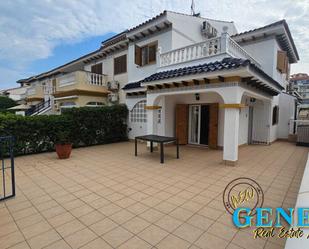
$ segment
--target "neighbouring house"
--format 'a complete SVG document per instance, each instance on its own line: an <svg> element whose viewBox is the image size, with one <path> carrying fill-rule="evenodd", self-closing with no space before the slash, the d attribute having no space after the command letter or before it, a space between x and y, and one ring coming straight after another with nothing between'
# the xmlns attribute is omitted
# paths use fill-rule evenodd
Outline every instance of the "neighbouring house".
<svg viewBox="0 0 309 249"><path fill-rule="evenodd" d="M290 88L293 92L294 94L298 94L300 97L300 103L297 107L298 118L301 119L309 119L309 75L305 73L298 73L290 76Z"/></svg>
<svg viewBox="0 0 309 249"><path fill-rule="evenodd" d="M41 112L38 107L34 113L58 113L63 108L83 106L95 106L104 104L125 103L129 109L128 125L130 138L145 134L155 134L167 136L177 136L181 144L191 144L223 149L223 160L228 164L235 164L238 159L238 146L244 144L270 144L279 138L287 140L289 131L289 121L295 114L296 97L287 93L290 65L298 62L299 56L287 23L283 20L249 31L238 33L234 22L221 21L169 11L165 11L157 16L102 42L100 49L48 72L18 81L22 83L31 85L27 99L28 103L34 106L41 106Z"/></svg>
<svg viewBox="0 0 309 249"><path fill-rule="evenodd" d="M25 103L26 93L29 86L25 86L27 85L15 88L5 89L0 91L0 95L6 96L12 99L18 103L19 104L23 104Z"/></svg>

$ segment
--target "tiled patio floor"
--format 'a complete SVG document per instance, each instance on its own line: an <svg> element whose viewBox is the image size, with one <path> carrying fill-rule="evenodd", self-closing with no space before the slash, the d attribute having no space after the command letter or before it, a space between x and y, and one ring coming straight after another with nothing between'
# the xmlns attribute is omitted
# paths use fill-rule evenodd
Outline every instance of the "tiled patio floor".
<svg viewBox="0 0 309 249"><path fill-rule="evenodd" d="M253 177L261 184L265 193L265 206L275 207L279 206L290 207L294 206L308 151L305 147L298 147L286 142L277 142L270 146L246 146L240 148L240 160L236 168L220 164L223 152L182 146L179 160L174 159L174 147L167 148L166 162L163 167L159 162L159 153L150 154L143 149L141 144L138 158L133 156L133 143L122 143L84 148L74 150L71 158L67 160L57 160L55 153L47 153L16 158L17 196L13 199L0 203L0 248L53 248L57 249L68 248L99 248L127 248L131 249L146 248L173 248L177 249L188 248L230 249L247 248L283 248L285 241L272 239L266 240L260 239L254 240L250 229L238 231L232 224L231 217L225 210L222 201L222 192L229 181L241 176Z"/></svg>

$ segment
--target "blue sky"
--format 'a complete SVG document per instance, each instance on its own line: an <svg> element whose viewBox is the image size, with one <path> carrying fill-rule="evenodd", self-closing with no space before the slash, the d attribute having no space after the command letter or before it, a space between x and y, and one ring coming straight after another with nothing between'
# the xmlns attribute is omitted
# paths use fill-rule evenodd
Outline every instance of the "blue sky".
<svg viewBox="0 0 309 249"><path fill-rule="evenodd" d="M102 41L107 39L111 37L117 33L107 33L106 35L91 37L87 38L80 42L72 44L67 44L59 45L54 48L52 53L49 57L33 61L34 62L30 63L28 68L29 72L43 72L59 66L75 59L81 56L89 53L99 48Z"/></svg>
<svg viewBox="0 0 309 249"><path fill-rule="evenodd" d="M17 86L16 80L27 77L46 71L99 48L100 42L114 34L136 25L158 14L166 9L186 13L190 13L191 0L119 0L115 1L99 0L17 0L9 1L1 0L0 8L0 89ZM234 21L239 32L262 26L285 18L289 25L301 58L300 62L292 67L292 72L309 72L309 50L307 49L309 37L309 0L220 0L195 0L195 8L204 17L230 21Z"/></svg>

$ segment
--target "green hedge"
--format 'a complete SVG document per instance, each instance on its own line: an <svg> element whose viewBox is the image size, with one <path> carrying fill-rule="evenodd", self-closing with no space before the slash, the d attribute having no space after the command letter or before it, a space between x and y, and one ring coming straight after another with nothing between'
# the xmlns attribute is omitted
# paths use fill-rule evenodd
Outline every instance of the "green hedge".
<svg viewBox="0 0 309 249"><path fill-rule="evenodd" d="M15 147L14 149L15 155L37 153L49 151L53 151L55 142L59 133L63 131L69 133L70 140L74 147L88 146L92 145L109 143L127 140L127 127L126 122L128 111L126 105L113 105L115 106L94 107L87 107L67 109L62 115L46 115L27 117L9 114L0 114L0 136L12 135L15 139Z"/></svg>

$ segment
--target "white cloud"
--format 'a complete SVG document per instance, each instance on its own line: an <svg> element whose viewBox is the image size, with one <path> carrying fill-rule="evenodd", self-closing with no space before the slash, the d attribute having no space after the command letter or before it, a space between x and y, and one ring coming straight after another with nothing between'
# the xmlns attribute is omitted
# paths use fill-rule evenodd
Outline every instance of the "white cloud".
<svg viewBox="0 0 309 249"><path fill-rule="evenodd" d="M98 0L20 0L14 1L0 1L0 63L1 71L17 72L16 78L23 74L18 70L26 70L28 64L39 59L48 58L52 53L55 46L65 43L72 43L81 41L92 36L102 35L111 32L118 32L138 24L166 9L182 12L190 13L190 0L137 0L133 1L121 0L116 1ZM274 0L270 1L266 0L195 0L196 9L201 12L202 16L218 19L233 20L240 31L258 27L285 18L287 19L301 57L301 63L292 69L296 70L309 71L307 67L309 63L309 50L307 51L306 44L309 39L309 0ZM0 81L11 81L13 77L0 74Z"/></svg>

